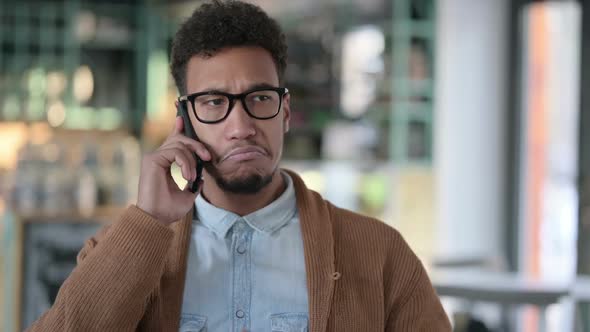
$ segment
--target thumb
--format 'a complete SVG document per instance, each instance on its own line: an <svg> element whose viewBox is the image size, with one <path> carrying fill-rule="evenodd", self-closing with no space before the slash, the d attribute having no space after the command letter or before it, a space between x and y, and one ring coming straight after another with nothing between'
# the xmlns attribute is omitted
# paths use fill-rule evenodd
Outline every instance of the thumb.
<svg viewBox="0 0 590 332"><path fill-rule="evenodd" d="M190 183L187 183L185 187L182 191L178 193L180 197L179 199L183 202L182 204L190 205L194 204L194 202L196 198L199 194L202 188L202 185L203 181L201 180L197 180L199 181L197 189L193 194L190 189Z"/></svg>

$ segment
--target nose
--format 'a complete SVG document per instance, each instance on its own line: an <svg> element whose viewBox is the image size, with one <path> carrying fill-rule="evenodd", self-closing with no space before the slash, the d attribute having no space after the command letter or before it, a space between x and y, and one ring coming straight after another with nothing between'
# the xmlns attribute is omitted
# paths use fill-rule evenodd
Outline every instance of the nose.
<svg viewBox="0 0 590 332"><path fill-rule="evenodd" d="M255 135L256 131L254 124L255 119L251 118L247 113L244 108L242 101L238 99L233 106L233 108L228 116L225 121L226 126L225 131L226 138L230 140L241 140L246 139Z"/></svg>

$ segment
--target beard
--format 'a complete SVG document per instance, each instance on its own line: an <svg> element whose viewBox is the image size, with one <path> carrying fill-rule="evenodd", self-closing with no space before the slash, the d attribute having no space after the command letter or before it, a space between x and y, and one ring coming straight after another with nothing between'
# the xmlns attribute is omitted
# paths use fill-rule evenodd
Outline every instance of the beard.
<svg viewBox="0 0 590 332"><path fill-rule="evenodd" d="M253 172L239 177L225 175L220 172L216 165L211 162L204 162L203 167L215 181L221 190L234 194L251 195L259 193L262 189L272 182L272 178L278 167L275 167L272 171L267 174L261 174L257 172Z"/></svg>
<svg viewBox="0 0 590 332"><path fill-rule="evenodd" d="M206 162L204 164L204 168L215 181L219 188L226 192L234 194L240 194L251 195L259 193L264 188L271 183L274 175L278 168L278 164L274 169L266 174L263 172L252 171L240 176L235 176L232 174L223 174L217 166L221 157L212 152L212 161ZM214 149L210 145L203 143L211 153ZM263 148L269 156L270 154L267 149ZM254 142L247 142L253 145L258 145Z"/></svg>
<svg viewBox="0 0 590 332"><path fill-rule="evenodd" d="M214 179L216 183L223 191L235 194L244 194L249 195L256 194L259 192L271 182L274 174L276 172L276 168L270 173L265 175L257 173L253 173L238 177L227 177L221 174L217 168L210 163L205 163L204 167L207 171Z"/></svg>

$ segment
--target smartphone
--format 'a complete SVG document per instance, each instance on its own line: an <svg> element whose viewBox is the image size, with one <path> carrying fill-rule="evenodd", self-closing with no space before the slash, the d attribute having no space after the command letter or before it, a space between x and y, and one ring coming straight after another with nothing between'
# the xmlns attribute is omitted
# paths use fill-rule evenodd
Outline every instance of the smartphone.
<svg viewBox="0 0 590 332"><path fill-rule="evenodd" d="M198 141L198 138L191 123L188 112L187 107L187 102L179 100L177 104L177 116L182 116L184 128L183 133L184 135L190 138ZM203 162L194 151L192 154L196 161L197 167L196 165L197 180L193 182L194 181L189 181L188 186L189 190L193 193L198 190L199 181L202 177L203 166Z"/></svg>

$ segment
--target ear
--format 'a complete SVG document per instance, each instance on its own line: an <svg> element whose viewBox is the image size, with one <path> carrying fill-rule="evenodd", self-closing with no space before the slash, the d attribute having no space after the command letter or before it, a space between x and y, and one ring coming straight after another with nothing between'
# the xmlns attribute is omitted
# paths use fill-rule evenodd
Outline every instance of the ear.
<svg viewBox="0 0 590 332"><path fill-rule="evenodd" d="M290 117L291 113L290 104L290 94L286 94L283 98L283 106L282 104L283 112L283 121L284 133L287 133L289 130Z"/></svg>

